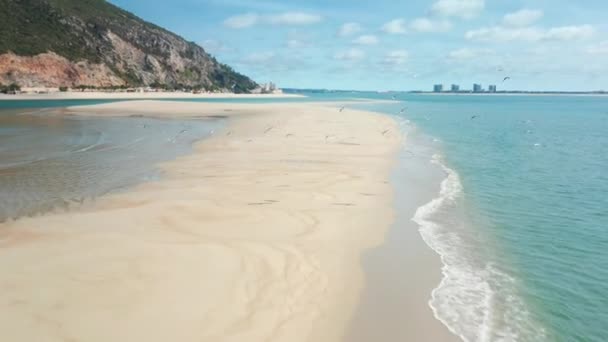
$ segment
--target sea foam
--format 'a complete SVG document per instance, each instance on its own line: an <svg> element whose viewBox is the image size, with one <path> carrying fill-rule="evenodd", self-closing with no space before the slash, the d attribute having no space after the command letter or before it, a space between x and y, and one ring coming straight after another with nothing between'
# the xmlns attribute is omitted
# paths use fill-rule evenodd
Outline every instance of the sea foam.
<svg viewBox="0 0 608 342"><path fill-rule="evenodd" d="M412 220L418 224L420 233L427 245L440 255L443 264L442 271L443 277L438 287L433 290L429 304L436 318L446 325L450 331L468 342L503 341L514 341L527 340L542 341L546 339L545 332L530 320L530 315L522 299L516 292L517 283L515 279L501 270L492 261L475 260L466 249L471 249L471 244L464 240L456 229L452 229L449 220L443 220L436 215L440 211L448 210L463 198L463 186L457 172L446 166L439 155L435 154L430 162L440 166L446 174L446 178L442 181L438 197L418 208Z"/></svg>

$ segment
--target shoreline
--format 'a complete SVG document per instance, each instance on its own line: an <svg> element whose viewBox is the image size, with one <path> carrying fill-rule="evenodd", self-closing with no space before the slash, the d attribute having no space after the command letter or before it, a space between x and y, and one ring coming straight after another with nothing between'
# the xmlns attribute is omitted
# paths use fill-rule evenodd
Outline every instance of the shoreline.
<svg viewBox="0 0 608 342"><path fill-rule="evenodd" d="M423 143L417 129L410 127L402 133L407 136L407 150L403 149L399 154L399 162L392 175L396 193L394 204L397 212L397 218L388 232L385 243L364 253L363 262L366 273L370 275L359 309L352 322L352 327L346 340L350 342L387 341L391 340L414 341L461 342L462 340L438 317L432 304L433 293L441 284L444 277L443 270L445 266L440 255L425 239L419 213L436 200L446 176L444 172L431 163L432 156L435 152L434 148L429 147L428 142Z"/></svg>
<svg viewBox="0 0 608 342"><path fill-rule="evenodd" d="M10 95L0 94L0 101L5 100L99 100L105 99L110 100L114 99L118 100L122 99L129 100L192 99L228 99L241 98L245 99L258 98L267 99L290 98L305 98L305 96L297 94L245 94L223 93L212 93L196 94L181 92L134 92L132 93L122 92L53 92L46 94L37 94L33 93Z"/></svg>
<svg viewBox="0 0 608 342"><path fill-rule="evenodd" d="M99 305L129 305L145 311L167 306L178 314L190 300L207 305L186 315L190 323L212 311L218 316L215 329L225 330L237 321L250 326L245 335L248 339L340 341L364 341L382 331L389 337L404 337L438 341L457 341L429 309L428 300L440 280L441 264L431 248L423 242L417 229L404 233L402 227L413 227L409 217L402 216L403 204L398 202L417 203L426 197L408 194L412 183L395 184L395 173L406 170L399 151L403 136L393 116L349 109L341 113L329 103L278 103L258 104L136 101L72 107L61 111L66 115L119 117L140 116L177 119L225 117L228 124L217 133L194 144L192 154L161 164L162 179L137 185L123 193L112 193L75 209L0 224L0 255L10 251L15 261L29 260L33 266L43 254L46 261L28 276L11 278L8 283L24 285L25 289L8 288L0 280L0 308L8 299L26 298L36 291L34 284L43 281L53 285L41 301L22 308L65 326L77 338L97 341L126 337L102 332L101 325L115 324L114 316L105 316ZM34 338L36 333L55 334L23 316L4 318L0 319L19 330L0 326L12 338ZM167 332L156 328L149 335L143 327L161 323L125 315L125 332L151 341ZM118 283L145 291L134 299L127 298L120 288L102 280L118 272L124 279ZM407 294L396 301L389 297L373 308L368 302L387 287ZM119 266L122 258L129 260L152 279L149 285ZM183 340L228 340L237 334L215 335L207 331L208 335L182 336ZM80 313L91 311L102 319L86 320L88 330L73 325ZM204 293L175 282L159 293L153 289L173 279L201 285ZM188 326L158 312L153 315L170 327L188 330ZM21 263L0 258L0 269L6 275ZM46 308L52 301L70 309L56 317ZM99 301L82 298L86 294L91 295L88 286L100 287ZM51 253L67 253L86 260L58 260ZM396 260L407 267L399 273L385 273ZM79 285L59 278L73 274L86 281ZM374 259L369 256L387 250L391 260ZM158 260L160 252L181 256L168 260ZM217 266L226 264L231 271L220 270L205 258L212 258ZM204 266L192 276L187 274L200 262ZM407 242L407 252L395 252L403 241ZM75 299L60 299L66 292L75 292ZM286 197L282 199L247 199L259 196ZM171 291L179 293L174 300L164 297ZM202 252L183 246L205 246ZM211 286L202 285L207 278L215 278ZM237 289L221 289L229 284L238 285ZM102 270L87 270L92 264ZM85 309L78 301L92 305ZM274 183L272 188L257 184ZM158 278L169 272L170 279ZM327 129L342 133L329 135ZM403 314L410 322L402 323ZM398 325L399 331L389 329Z"/></svg>
<svg viewBox="0 0 608 342"><path fill-rule="evenodd" d="M307 104L272 104L256 105L183 103L144 101L69 108L65 114L178 116L183 117L227 116L230 120L226 129L196 144L194 154L161 165L166 176L160 181L143 184L125 193L105 196L74 211L22 219L0 225L0 270L9 276L1 281L1 330L7 339L35 339L41 336L84 338L91 341L132 338L140 340L228 340L232 338L283 340L341 340L364 287L364 277L359 260L362 252L381 243L393 217L392 190L387 179L401 138L392 118L383 115L351 110L340 113L336 108ZM46 290L33 302L20 299L31 297L42 281ZM105 329L108 324L118 327L113 332Z"/></svg>

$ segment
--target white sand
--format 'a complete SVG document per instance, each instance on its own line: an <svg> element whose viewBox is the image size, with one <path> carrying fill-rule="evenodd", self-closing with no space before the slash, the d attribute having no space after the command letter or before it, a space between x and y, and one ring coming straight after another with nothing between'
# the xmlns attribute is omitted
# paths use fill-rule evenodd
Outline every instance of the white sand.
<svg viewBox="0 0 608 342"><path fill-rule="evenodd" d="M244 94L222 93L209 93L195 94L187 92L135 92L131 93L123 92L86 92L71 91L67 92L50 92L46 94L26 93L14 95L10 95L0 94L0 100L60 100L87 99L91 100L102 99L109 99L142 100L146 99L150 100L157 99L194 99L198 98L202 99L215 98L293 98L304 97L303 95L293 94Z"/></svg>
<svg viewBox="0 0 608 342"><path fill-rule="evenodd" d="M196 146L195 153L161 166L167 173L162 181L144 184L126 193L110 195L77 210L0 224L0 341L165 341L338 341L344 336L365 284L360 259L364 251L381 243L393 219L392 190L388 180L401 138L396 124L390 117L359 111L344 111L312 104L223 104L140 101L116 103L70 109L77 114L185 116L228 115L229 126Z"/></svg>

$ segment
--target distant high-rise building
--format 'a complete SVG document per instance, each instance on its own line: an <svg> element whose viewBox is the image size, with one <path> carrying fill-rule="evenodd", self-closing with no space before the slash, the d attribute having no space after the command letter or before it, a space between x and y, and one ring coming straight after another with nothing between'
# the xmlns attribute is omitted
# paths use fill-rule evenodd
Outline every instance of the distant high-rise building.
<svg viewBox="0 0 608 342"><path fill-rule="evenodd" d="M451 87L451 91L454 92L459 92L460 90L460 86L455 84L452 84Z"/></svg>
<svg viewBox="0 0 608 342"><path fill-rule="evenodd" d="M436 92L442 92L443 90L443 85L441 84L436 84L435 86L434 84L433 91Z"/></svg>
<svg viewBox="0 0 608 342"><path fill-rule="evenodd" d="M483 89L481 84L474 84L473 87L473 92L477 93L482 92L483 92Z"/></svg>
<svg viewBox="0 0 608 342"><path fill-rule="evenodd" d="M497 86L495 85L489 85L488 90L488 91L492 93L496 93L497 91Z"/></svg>

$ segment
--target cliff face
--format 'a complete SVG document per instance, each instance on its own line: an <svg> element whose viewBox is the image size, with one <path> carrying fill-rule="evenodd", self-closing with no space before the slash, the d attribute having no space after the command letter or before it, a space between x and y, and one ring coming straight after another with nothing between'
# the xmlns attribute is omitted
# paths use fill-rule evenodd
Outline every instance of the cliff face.
<svg viewBox="0 0 608 342"><path fill-rule="evenodd" d="M122 85L126 85L125 81L119 77L109 68L104 64L96 64L85 61L74 63L54 53L45 53L30 57L18 56L11 53L0 55L0 83L7 84L16 83L23 87L53 87L87 85L93 85L97 87L105 87Z"/></svg>
<svg viewBox="0 0 608 342"><path fill-rule="evenodd" d="M257 86L253 81L218 62L199 46L155 25L149 23L103 0L0 0L0 84L16 82L23 86L45 86L50 87L88 85L97 86L110 86L127 85L138 86L156 84L172 86L186 86L228 90L238 92L248 92Z"/></svg>

